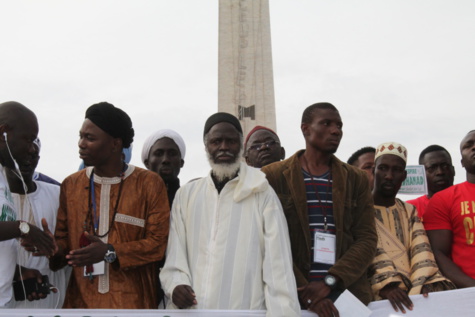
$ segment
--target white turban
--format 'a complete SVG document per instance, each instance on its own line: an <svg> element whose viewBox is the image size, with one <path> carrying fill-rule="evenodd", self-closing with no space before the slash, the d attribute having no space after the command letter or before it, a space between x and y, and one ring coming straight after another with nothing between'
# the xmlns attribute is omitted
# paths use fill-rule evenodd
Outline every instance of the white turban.
<svg viewBox="0 0 475 317"><path fill-rule="evenodd" d="M145 160L147 160L149 155L150 150L157 140L161 139L165 137L172 139L178 147L181 155L181 159L185 158L186 151L186 147L183 139L176 131L169 129L163 129L157 131L148 137L145 142L143 146L141 158L143 163L145 164Z"/></svg>

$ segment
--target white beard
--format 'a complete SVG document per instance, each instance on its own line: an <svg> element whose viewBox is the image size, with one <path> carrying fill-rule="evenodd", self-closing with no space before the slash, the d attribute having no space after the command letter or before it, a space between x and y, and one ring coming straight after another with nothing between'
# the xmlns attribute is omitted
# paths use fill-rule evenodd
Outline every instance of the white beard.
<svg viewBox="0 0 475 317"><path fill-rule="evenodd" d="M234 162L230 163L225 163L219 164L215 163L213 159L205 146L208 161L212 169L212 173L218 182L221 182L227 179L234 177L239 170L240 166L241 159L243 154L243 147L240 151L236 157Z"/></svg>

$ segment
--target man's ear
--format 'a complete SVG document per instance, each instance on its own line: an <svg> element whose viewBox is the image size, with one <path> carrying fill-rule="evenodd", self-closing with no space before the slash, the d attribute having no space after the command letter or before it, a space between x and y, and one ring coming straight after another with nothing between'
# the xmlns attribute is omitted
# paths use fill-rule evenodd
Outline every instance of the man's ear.
<svg viewBox="0 0 475 317"><path fill-rule="evenodd" d="M301 130L304 136L304 137L308 135L308 125L306 123L302 123L301 126Z"/></svg>
<svg viewBox="0 0 475 317"><path fill-rule="evenodd" d="M281 147L281 154L280 159L283 160L285 159L285 151L284 147Z"/></svg>
<svg viewBox="0 0 475 317"><path fill-rule="evenodd" d="M180 169L181 168L183 168L184 164L185 163L183 159L181 159ZM147 160L146 160L147 162L149 161Z"/></svg>
<svg viewBox="0 0 475 317"><path fill-rule="evenodd" d="M403 182L406 180L407 176L407 170L405 170L404 173L404 177Z"/></svg>
<svg viewBox="0 0 475 317"><path fill-rule="evenodd" d="M0 140L2 141L6 141L6 136L8 129L7 125L3 124L1 125L0 126Z"/></svg>
<svg viewBox="0 0 475 317"><path fill-rule="evenodd" d="M149 165L149 160L147 159L145 159L144 162L145 167L149 170L150 170Z"/></svg>
<svg viewBox="0 0 475 317"><path fill-rule="evenodd" d="M115 138L113 139L113 143L114 149L113 147L114 152L118 152L116 151L122 152L123 148L123 143L121 138Z"/></svg>

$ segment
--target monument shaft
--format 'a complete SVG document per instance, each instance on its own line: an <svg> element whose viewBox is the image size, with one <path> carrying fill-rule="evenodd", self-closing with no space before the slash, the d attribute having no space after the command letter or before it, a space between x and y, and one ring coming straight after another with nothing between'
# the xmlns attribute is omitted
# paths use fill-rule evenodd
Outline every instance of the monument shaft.
<svg viewBox="0 0 475 317"><path fill-rule="evenodd" d="M226 112L236 115L241 122L243 128L244 136L256 125L263 125L276 131L276 123L270 28L269 4L268 0L219 0L219 50L218 81L218 111Z"/></svg>

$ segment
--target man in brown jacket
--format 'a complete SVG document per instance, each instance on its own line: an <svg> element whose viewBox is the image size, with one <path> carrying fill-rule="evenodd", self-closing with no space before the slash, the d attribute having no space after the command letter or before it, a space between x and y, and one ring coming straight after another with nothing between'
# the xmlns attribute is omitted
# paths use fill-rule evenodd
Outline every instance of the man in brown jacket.
<svg viewBox="0 0 475 317"><path fill-rule="evenodd" d="M288 224L294 265L294 269L301 305L322 317L339 315L332 302L346 289L350 291L365 304L371 301L371 291L366 275L367 269L375 254L377 238L375 229L372 198L367 179L363 172L341 161L333 155L338 148L342 135L342 123L338 110L330 103L318 103L308 107L303 114L301 127L306 143L306 149L299 151L288 159L268 165L262 168L272 186L280 198Z"/></svg>

